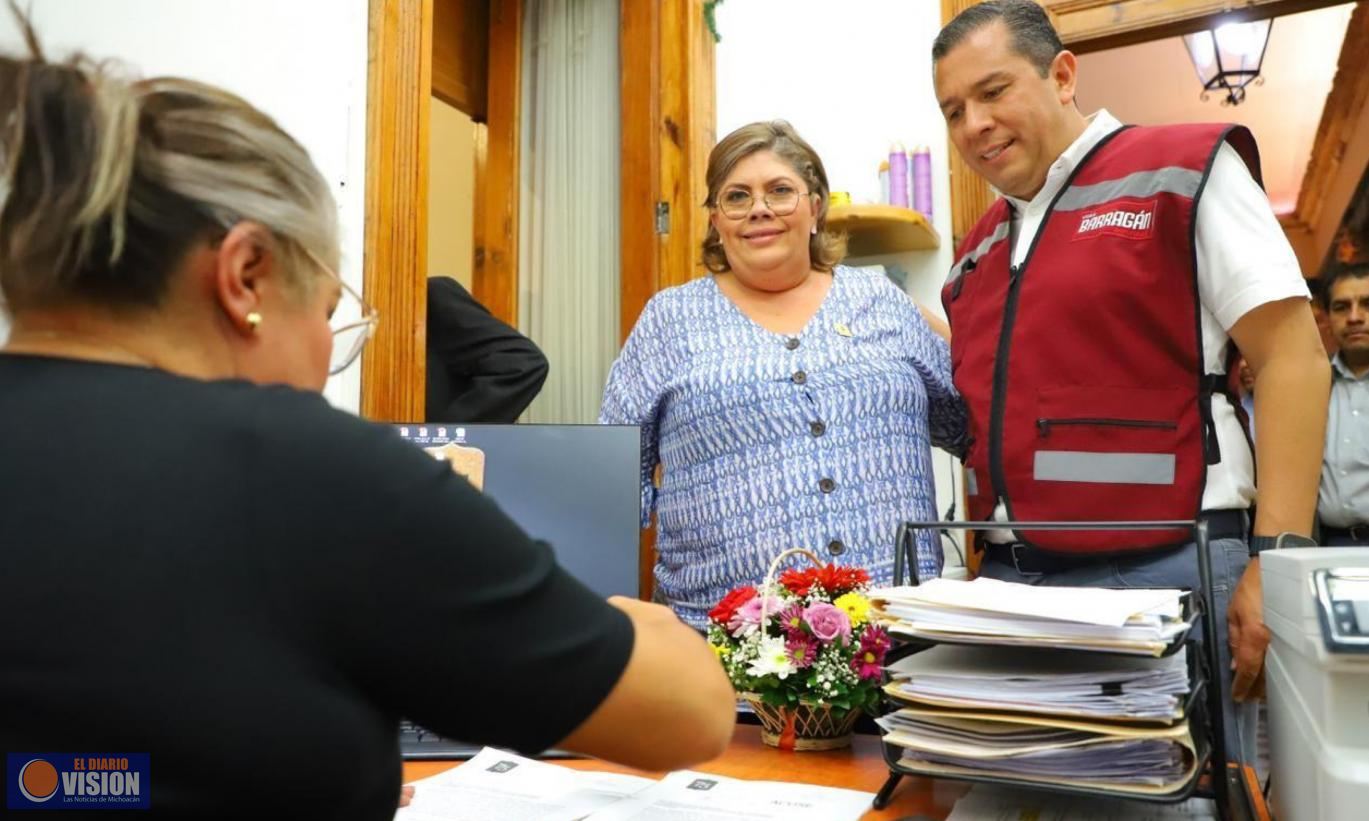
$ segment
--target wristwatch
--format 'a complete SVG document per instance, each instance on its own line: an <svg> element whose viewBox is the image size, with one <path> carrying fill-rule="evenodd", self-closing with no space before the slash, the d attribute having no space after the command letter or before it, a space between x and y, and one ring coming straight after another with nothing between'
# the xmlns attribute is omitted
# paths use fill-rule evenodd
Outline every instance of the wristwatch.
<svg viewBox="0 0 1369 821"><path fill-rule="evenodd" d="M1249 542L1249 554L1252 558L1258 556L1263 550L1305 547L1314 547L1318 546L1315 540L1310 538L1289 532L1285 532L1277 536L1251 536Z"/></svg>

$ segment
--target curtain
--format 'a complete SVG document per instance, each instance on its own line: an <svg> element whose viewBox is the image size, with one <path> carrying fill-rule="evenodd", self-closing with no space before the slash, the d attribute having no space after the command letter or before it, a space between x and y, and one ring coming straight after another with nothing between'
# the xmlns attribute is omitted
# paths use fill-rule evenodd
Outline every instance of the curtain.
<svg viewBox="0 0 1369 821"><path fill-rule="evenodd" d="M541 347L551 365L545 387L523 417L526 422L594 423L609 368L618 350L619 296L619 0L525 0L520 212L519 329Z"/></svg>

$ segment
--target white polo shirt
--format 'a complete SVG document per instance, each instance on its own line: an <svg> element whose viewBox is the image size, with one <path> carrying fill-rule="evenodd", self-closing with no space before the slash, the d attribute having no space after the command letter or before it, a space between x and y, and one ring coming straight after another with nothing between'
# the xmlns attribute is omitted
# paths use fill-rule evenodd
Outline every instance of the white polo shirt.
<svg viewBox="0 0 1369 821"><path fill-rule="evenodd" d="M1302 271L1263 190L1254 180L1236 150L1225 142L1219 149L1198 205L1196 220L1196 258L1203 351L1207 373L1224 374L1230 329L1244 314L1261 305L1293 297L1311 298ZM1202 506L1203 510L1244 509L1251 506L1255 493L1253 456L1233 407L1225 396L1214 396L1213 413L1222 460L1208 467ZM1123 125L1104 109L1089 117L1089 126L1051 166L1043 187L1029 202L1004 195L1013 207L1013 266L1023 262L1050 205L1078 164L1097 143ZM1011 541L1011 533L996 530L989 538L993 541ZM995 520L1008 520L1002 502L995 510Z"/></svg>

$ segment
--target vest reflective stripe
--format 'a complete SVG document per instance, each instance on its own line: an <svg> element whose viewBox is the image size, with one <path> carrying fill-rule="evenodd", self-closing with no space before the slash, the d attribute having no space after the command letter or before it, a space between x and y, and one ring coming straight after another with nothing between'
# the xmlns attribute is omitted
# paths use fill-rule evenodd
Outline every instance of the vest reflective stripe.
<svg viewBox="0 0 1369 821"><path fill-rule="evenodd" d="M971 251L965 254L960 261L953 266L945 283L949 284L960 276L966 262L976 260L986 254L993 246L1009 237L1011 230L1011 220L1005 220L995 227L993 231L987 236Z"/></svg>
<svg viewBox="0 0 1369 821"><path fill-rule="evenodd" d="M1175 457L1171 454L1148 454L1042 450L1035 453L1034 479L1042 481L1083 482L1119 484L1172 485L1175 479Z"/></svg>
<svg viewBox="0 0 1369 821"><path fill-rule="evenodd" d="M1053 209L1058 212L1080 210L1122 198L1147 198L1163 193L1190 198L1195 197L1203 177L1202 172L1178 167L1166 167L1157 170L1138 172L1117 179L1090 185L1071 186L1061 196Z"/></svg>

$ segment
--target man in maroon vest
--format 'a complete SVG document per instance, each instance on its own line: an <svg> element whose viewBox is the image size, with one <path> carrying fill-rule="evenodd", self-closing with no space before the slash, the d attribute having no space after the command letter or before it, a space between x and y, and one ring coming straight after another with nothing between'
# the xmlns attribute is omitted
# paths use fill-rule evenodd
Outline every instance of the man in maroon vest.
<svg viewBox="0 0 1369 821"><path fill-rule="evenodd" d="M1301 273L1258 181L1258 157L1253 138L1244 128L1212 125L1125 128L1104 110L1086 118L1075 105L1077 61L1063 46L1044 11L1030 0L993 0L968 9L943 28L933 47L934 85L953 143L970 168L988 180L1001 196L963 241L942 295L952 328L953 380L967 403L971 439L965 459L971 518L1006 521L1208 520L1211 545L1220 646L1234 659L1234 677L1221 676L1227 705L1258 694L1268 632L1263 623L1258 552L1284 533L1305 537L1312 531L1330 377ZM1073 532L999 529L989 531L981 575L1018 582L1063 585L1197 586L1197 561L1191 531ZM1253 456L1226 388L1227 356L1233 340L1256 375L1260 476L1259 510L1251 531L1246 516L1254 498ZM1231 708L1226 726L1231 758L1248 749L1253 731L1239 732L1250 712Z"/></svg>

